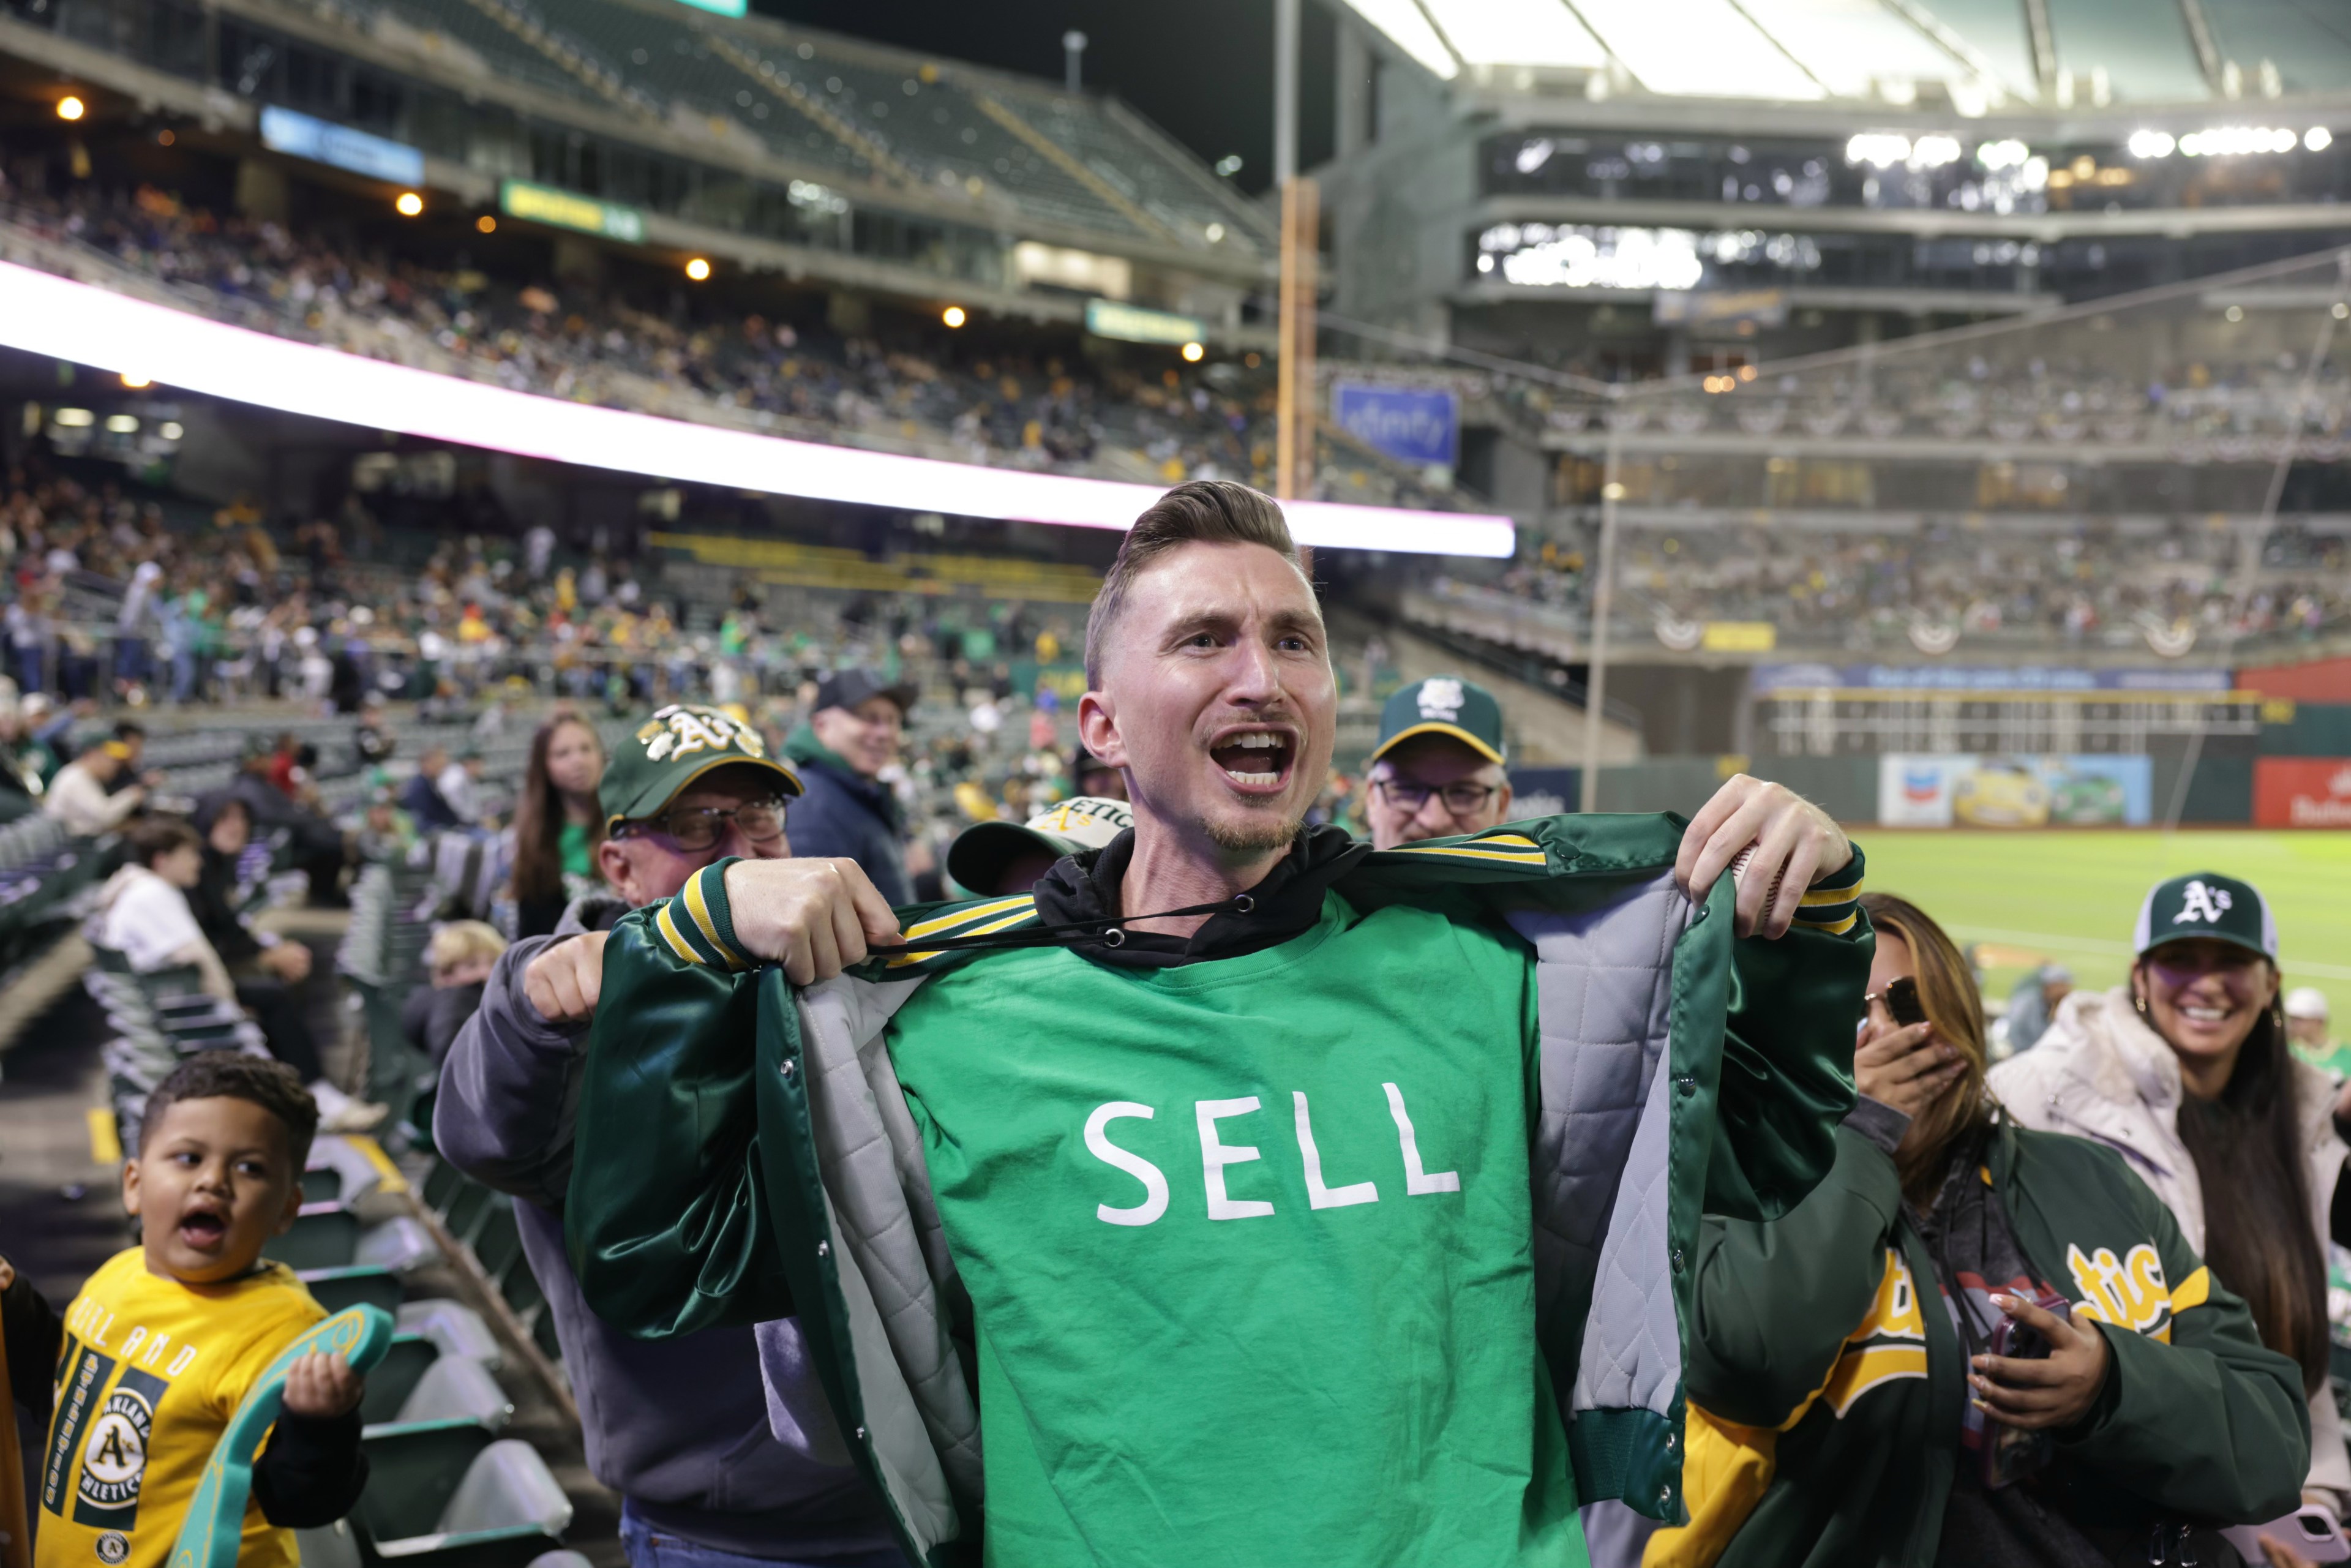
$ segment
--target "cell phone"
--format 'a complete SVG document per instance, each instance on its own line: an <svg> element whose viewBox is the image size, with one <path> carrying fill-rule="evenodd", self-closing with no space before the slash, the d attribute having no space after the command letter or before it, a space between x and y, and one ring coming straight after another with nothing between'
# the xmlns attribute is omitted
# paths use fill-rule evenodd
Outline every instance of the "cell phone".
<svg viewBox="0 0 2351 1568"><path fill-rule="evenodd" d="M1898 1026L1909 1026L1927 1023L1928 1018L1919 996L1916 978L1903 976L1889 982L1883 995L1890 1016Z"/></svg>
<svg viewBox="0 0 2351 1568"><path fill-rule="evenodd" d="M1986 1411L1982 1458L1982 1483L1988 1491L2007 1487L2043 1468L2053 1455L2053 1441L2047 1431L2024 1430L2005 1425L1992 1413ZM2047 1359L2053 1348L2044 1333L2032 1325L2006 1316L1993 1330L1990 1354L1999 1357L2022 1360ZM2064 1315L2069 1304L2061 1297L2043 1291L2034 1303L2053 1314Z"/></svg>
<svg viewBox="0 0 2351 1568"><path fill-rule="evenodd" d="M2293 1548L2303 1559L2314 1563L2351 1562L2351 1547L2332 1511L2321 1505L2306 1504L2294 1513L2264 1524L2230 1528L2220 1532L2250 1564L2265 1561L2259 1541L2264 1535Z"/></svg>

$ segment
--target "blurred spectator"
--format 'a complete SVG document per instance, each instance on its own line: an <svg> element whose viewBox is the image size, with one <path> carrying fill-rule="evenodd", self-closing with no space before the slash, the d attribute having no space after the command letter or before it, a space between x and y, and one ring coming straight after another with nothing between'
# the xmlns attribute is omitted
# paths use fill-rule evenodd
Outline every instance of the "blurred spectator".
<svg viewBox="0 0 2351 1568"><path fill-rule="evenodd" d="M2315 988L2303 987L2288 991L2283 1004L2288 1036L2297 1057L2325 1072L2338 1084L2351 1081L2351 1048L2332 1038L2330 1008L2325 995Z"/></svg>
<svg viewBox="0 0 2351 1568"><path fill-rule="evenodd" d="M2088 1137L2122 1152L2177 1217L2181 1233L2246 1301L2265 1343L2297 1362L2308 1396L2313 1463L2304 1490L2342 1517L2351 1500L2351 1462L2329 1381L2326 1242L2351 1241L2351 1201L2338 1202L2347 1147L2336 1126L2337 1091L2325 1074L2292 1053L2278 1003L2277 927L2263 897L2251 883L2209 872L2168 879L2148 892L2137 925L2128 980L2106 993L2069 996L2035 1049L1994 1069L1991 1087L2021 1124Z"/></svg>
<svg viewBox="0 0 2351 1568"><path fill-rule="evenodd" d="M340 876L349 861L349 848L340 829L308 801L291 799L270 781L268 772L273 754L268 743L256 738L249 744L240 769L223 792L245 804L254 833L287 832L287 857L308 875L310 900L314 906L328 907L341 904Z"/></svg>
<svg viewBox="0 0 2351 1568"><path fill-rule="evenodd" d="M353 743L355 756L363 768L379 767L390 759L396 748L396 740L385 727L382 701L380 695L371 693L360 703L359 722L354 731Z"/></svg>
<svg viewBox="0 0 2351 1568"><path fill-rule="evenodd" d="M1002 821L976 823L956 837L946 856L947 873L957 886L977 897L999 896L1026 892L1061 859L1097 852L1134 824L1132 811L1123 800L1079 797L1058 802L1022 825Z"/></svg>
<svg viewBox="0 0 2351 1568"><path fill-rule="evenodd" d="M1500 706L1488 690L1458 675L1437 675L1398 689L1384 705L1379 737L1369 759L1369 788L1365 809L1375 849L1487 830L1509 819L1512 790L1505 769L1504 738Z"/></svg>
<svg viewBox="0 0 2351 1568"><path fill-rule="evenodd" d="M2044 1034L2059 1005L2074 988L2074 976L2064 965L2043 964L2020 979L2011 992L2004 1017L2009 1054L2014 1054L2031 1049Z"/></svg>
<svg viewBox="0 0 2351 1568"><path fill-rule="evenodd" d="M128 768L131 750L124 743L110 737L94 740L50 781L44 798L44 809L75 836L88 838L112 831L144 804L146 789L138 784L111 793L109 789Z"/></svg>
<svg viewBox="0 0 2351 1568"><path fill-rule="evenodd" d="M899 759L901 736L916 695L910 686L887 685L870 669L852 667L833 673L819 685L810 719L788 737L785 753L799 768L806 791L791 810L793 853L801 858L847 858L858 863L885 899L896 905L912 902L912 887L904 862L903 813L895 793L880 776Z"/></svg>
<svg viewBox="0 0 2351 1568"><path fill-rule="evenodd" d="M2211 1524L2265 1522L2292 1510L2308 1448L2294 1367L2262 1346L2246 1306L2220 1283L2190 1299L2208 1275L2170 1215L2108 1150L2017 1126L1986 1090L1985 1020L1965 959L1937 923L1903 899L1863 895L1876 937L1854 1070L1860 1098L1840 1128L1828 1176L1777 1221L1701 1220L1687 1369L1690 1463L1682 1470L1689 1522L1650 1538L1642 1561L1659 1568L1732 1561L1754 1568L1833 1568L1876 1563L2084 1568L2123 1562L2220 1563L2235 1558ZM2010 1323L2046 1343L2040 1359L1991 1354ZM2087 1272L2090 1255L2135 1259L2128 1283ZM1895 988L1907 989L1925 1022L1903 1024Z"/></svg>
<svg viewBox="0 0 2351 1568"><path fill-rule="evenodd" d="M447 1158L477 1179L512 1195L526 1255L548 1297L564 1361L576 1386L596 1393L580 1408L589 1468L623 1498L622 1541L632 1568L723 1567L747 1561L872 1568L897 1561L880 1502L857 1470L836 1463L831 1410L792 1319L762 1325L810 1369L797 1384L765 1385L753 1329L726 1326L657 1341L634 1339L604 1323L585 1304L565 1250L561 1213L569 1190L580 1061L600 993L604 934L628 909L675 894L693 873L728 855L769 859L789 852L778 802L799 792L799 780L747 729L715 708L665 707L621 744L601 776L599 804L613 832L597 852L617 896L577 903L553 936L517 941L496 962L478 1010L460 1032L444 1067L434 1119L434 1142Z"/></svg>
<svg viewBox="0 0 2351 1568"><path fill-rule="evenodd" d="M444 766L434 781L439 795L459 824L469 828L486 826L486 809L479 784L485 769L485 757L477 747L468 745L455 760Z"/></svg>
<svg viewBox="0 0 2351 1568"><path fill-rule="evenodd" d="M563 709L542 724L535 734L513 821L512 881L518 938L550 935L569 903L597 886L596 851L604 839L605 826L596 793L604 768L603 750L593 727L572 711Z"/></svg>
<svg viewBox="0 0 2351 1568"><path fill-rule="evenodd" d="M128 861L101 889L94 921L94 942L125 955L134 971L143 973L183 966L196 970L202 991L229 1002L235 1000L235 989L221 957L206 937L192 908L189 894L198 883L204 869L203 840L190 824L175 818L157 818L142 823L127 837Z"/></svg>
<svg viewBox="0 0 2351 1568"><path fill-rule="evenodd" d="M480 1006L485 985L507 944L496 928L482 921L463 920L447 923L435 929L427 951L431 984L413 991L402 1005L402 1025L410 1044L429 1059L437 1072L457 1036Z"/></svg>
<svg viewBox="0 0 2351 1568"><path fill-rule="evenodd" d="M463 826L463 821L441 790L440 782L453 768L446 748L437 744L429 746L419 758L416 771L401 791L399 801L419 833L426 834Z"/></svg>
<svg viewBox="0 0 2351 1568"><path fill-rule="evenodd" d="M1124 800L1128 798L1126 782L1123 771L1113 768L1093 756L1081 743L1074 751L1071 766L1071 780L1074 795L1090 799Z"/></svg>

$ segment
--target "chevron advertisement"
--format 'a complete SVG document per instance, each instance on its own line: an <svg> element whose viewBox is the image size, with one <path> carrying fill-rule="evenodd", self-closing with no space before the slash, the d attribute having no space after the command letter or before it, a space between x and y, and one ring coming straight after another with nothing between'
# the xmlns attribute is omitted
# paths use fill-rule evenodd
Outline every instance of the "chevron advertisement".
<svg viewBox="0 0 2351 1568"><path fill-rule="evenodd" d="M2151 821L2152 758L2147 756L2091 755L2001 756L1970 754L1886 754L1880 758L1878 823L1883 826L2017 828L2144 825Z"/></svg>

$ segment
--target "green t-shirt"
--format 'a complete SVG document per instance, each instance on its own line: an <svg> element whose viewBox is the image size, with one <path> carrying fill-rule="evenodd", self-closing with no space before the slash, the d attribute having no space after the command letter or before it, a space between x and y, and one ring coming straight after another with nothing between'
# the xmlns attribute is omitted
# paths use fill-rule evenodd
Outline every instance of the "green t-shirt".
<svg viewBox="0 0 2351 1568"><path fill-rule="evenodd" d="M1057 947L989 956L930 980L895 1018L889 1050L922 1136L940 1215L973 1304L985 1437L987 1561L1027 1568L1181 1563L1186 1568L1541 1568L1586 1563L1562 1428L1535 1336L1529 1154L1535 1006L1531 954L1513 936L1401 907L1364 915L1332 893L1312 930L1256 955L1159 970L1110 969Z"/></svg>
<svg viewBox="0 0 2351 1568"><path fill-rule="evenodd" d="M596 872L589 825L567 820L560 827L559 837L559 857L562 873L569 877L591 878Z"/></svg>

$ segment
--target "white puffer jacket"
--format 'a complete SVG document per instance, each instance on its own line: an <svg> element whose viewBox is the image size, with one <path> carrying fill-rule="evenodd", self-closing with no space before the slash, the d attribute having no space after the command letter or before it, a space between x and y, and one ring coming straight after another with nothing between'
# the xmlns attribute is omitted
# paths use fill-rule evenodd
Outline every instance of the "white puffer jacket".
<svg viewBox="0 0 2351 1568"><path fill-rule="evenodd" d="M1991 1068L1989 1084L2011 1116L2027 1127L2088 1138L2115 1148L2171 1210L2188 1242L2204 1251L2205 1211L2198 1170L2176 1127L2184 1090L2176 1054L2137 1012L2126 985L2102 994L2077 991L2064 999L2048 1030L2032 1048ZM2296 1059L2293 1068L2312 1225L2325 1254L2332 1196L2350 1149L2337 1134L2331 1116L2337 1089L2325 1073ZM2351 1507L2351 1457L2330 1387L2323 1386L2310 1400L2313 1462L2306 1487L2330 1495L2339 1516Z"/></svg>

